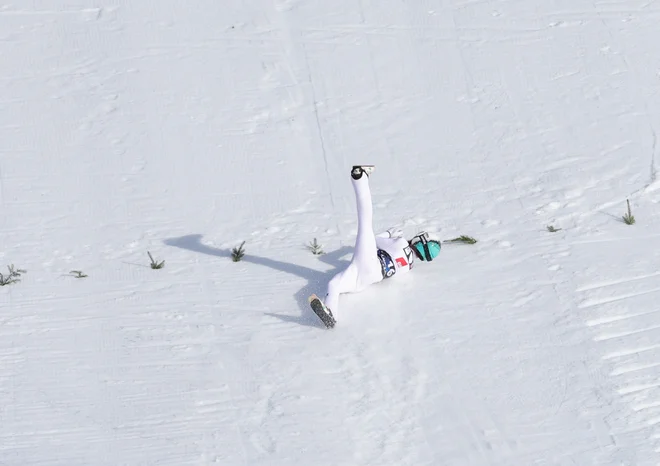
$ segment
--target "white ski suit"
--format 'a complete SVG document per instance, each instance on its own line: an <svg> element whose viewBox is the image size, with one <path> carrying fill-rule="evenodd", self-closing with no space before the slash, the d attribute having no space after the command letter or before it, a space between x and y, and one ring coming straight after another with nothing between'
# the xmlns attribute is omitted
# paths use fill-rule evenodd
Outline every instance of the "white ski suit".
<svg viewBox="0 0 660 466"><path fill-rule="evenodd" d="M401 232L391 229L378 235L373 234L373 209L368 175L364 174L357 180L351 178L356 196L358 220L358 228L353 257L347 268L335 275L328 284L324 304L336 317L338 309L339 294L357 292L363 290L370 285L389 277L406 273L412 268L414 256L407 240L403 238Z"/></svg>

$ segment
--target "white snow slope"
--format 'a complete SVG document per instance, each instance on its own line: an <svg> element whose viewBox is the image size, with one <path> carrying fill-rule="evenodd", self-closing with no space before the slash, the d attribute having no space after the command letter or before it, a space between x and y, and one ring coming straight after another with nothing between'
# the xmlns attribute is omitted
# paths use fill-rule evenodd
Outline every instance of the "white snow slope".
<svg viewBox="0 0 660 466"><path fill-rule="evenodd" d="M646 0L242 0L32 0L0 3L0 263L28 270L21 282L0 287L0 466L51 465L660 465L660 142L660 3ZM356 231L356 209L348 170L359 162L378 165L371 178L377 231L397 225L409 236L425 228L446 240L464 233L480 240L475 246L446 244L438 261L417 265L413 274L342 298L337 327L328 332L308 308L307 295L324 292L328 278L349 260ZM247 257L236 264L229 259L229 250L246 240ZM328 254L314 257L304 246L316 236ZM637 224L621 222L629 198ZM147 251L166 263L162 270L150 269ZM70 270L83 270L88 278L72 278Z"/></svg>

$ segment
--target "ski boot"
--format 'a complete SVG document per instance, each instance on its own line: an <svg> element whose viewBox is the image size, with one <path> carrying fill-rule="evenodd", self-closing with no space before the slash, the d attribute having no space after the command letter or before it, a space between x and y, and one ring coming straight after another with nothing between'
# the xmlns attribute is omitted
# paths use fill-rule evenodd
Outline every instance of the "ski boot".
<svg viewBox="0 0 660 466"><path fill-rule="evenodd" d="M351 171L351 175L353 179L357 180L361 178L363 173L364 173L368 176L374 171L375 167L374 165L356 165L354 166L353 166Z"/></svg>

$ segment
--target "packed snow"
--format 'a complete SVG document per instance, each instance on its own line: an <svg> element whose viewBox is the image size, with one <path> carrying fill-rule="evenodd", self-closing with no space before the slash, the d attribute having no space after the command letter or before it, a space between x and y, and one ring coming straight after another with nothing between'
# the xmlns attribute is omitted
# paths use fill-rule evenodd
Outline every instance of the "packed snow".
<svg viewBox="0 0 660 466"><path fill-rule="evenodd" d="M0 465L268 465L512 465L660 465L660 95L660 3L650 0L245 0L241 1L113 0L0 1L0 270L6 278L8 264L24 270L18 282L0 287ZM376 231L400 227L409 238L424 229L446 241L464 234L479 240L473 245L445 243L437 261L416 264L414 272L343 297L335 328L327 331L308 306L309 294L324 294L327 281L350 260L356 232L356 208L349 173L353 164L376 164L371 180ZM314 255L305 246L316 237L326 254ZM233 263L230 251L245 241L245 256ZM636 222L631 226L622 221L628 199ZM165 266L152 270L148 253Z"/></svg>

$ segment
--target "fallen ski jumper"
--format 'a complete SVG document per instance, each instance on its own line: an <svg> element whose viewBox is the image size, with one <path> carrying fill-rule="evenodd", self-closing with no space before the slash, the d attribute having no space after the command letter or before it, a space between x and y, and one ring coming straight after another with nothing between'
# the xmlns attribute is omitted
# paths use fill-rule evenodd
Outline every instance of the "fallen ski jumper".
<svg viewBox="0 0 660 466"><path fill-rule="evenodd" d="M339 307L339 294L358 292L377 282L407 273L412 269L414 260L431 261L439 254L441 247L440 242L430 239L426 232L419 233L409 241L404 238L401 231L392 229L377 235L373 232L373 210L369 180L370 175L375 167L370 165L353 166L351 173L352 182L356 197L358 218L358 230L352 260L346 268L334 276L328 284L326 295L322 301L316 294L309 297L310 306L328 328L334 327L336 322L335 317Z"/></svg>

